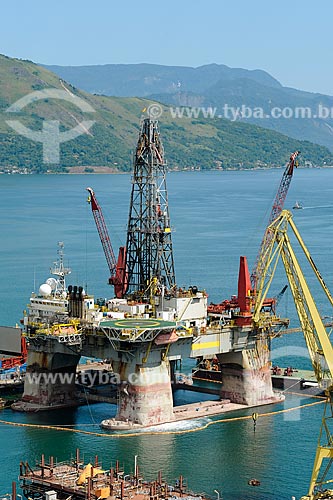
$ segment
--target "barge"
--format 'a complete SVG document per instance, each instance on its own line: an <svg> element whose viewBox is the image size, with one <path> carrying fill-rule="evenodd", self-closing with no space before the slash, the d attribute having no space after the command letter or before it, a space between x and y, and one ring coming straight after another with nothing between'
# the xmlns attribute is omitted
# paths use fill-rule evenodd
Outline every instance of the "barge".
<svg viewBox="0 0 333 500"><path fill-rule="evenodd" d="M188 500L204 500L208 497L190 492L182 475L173 483L166 482L160 470L155 480L147 481L142 477L137 461L137 455L133 459L133 473L125 473L118 460L111 466L103 467L96 455L92 463L83 464L78 448L74 459L63 462L57 462L52 455L47 463L43 454L36 467L31 467L28 462L21 462L19 480L25 498L40 498L47 500L65 500L69 498L73 500L100 500L110 498L114 499L149 500L169 499L175 500L182 498Z"/></svg>

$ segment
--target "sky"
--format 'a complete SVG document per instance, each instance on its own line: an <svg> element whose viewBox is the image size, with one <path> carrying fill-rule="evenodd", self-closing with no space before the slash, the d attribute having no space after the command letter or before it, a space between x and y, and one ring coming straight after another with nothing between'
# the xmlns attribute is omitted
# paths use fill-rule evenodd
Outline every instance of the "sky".
<svg viewBox="0 0 333 500"><path fill-rule="evenodd" d="M1 15L0 52L8 56L32 60L38 63L64 65L89 65L114 63L121 64L146 62L156 64L195 67L211 63L225 64L231 67L265 70L286 86L333 95L333 66L332 62L333 42L332 30L333 20L333 0L327 0L265 0L142 0L55 0L4 0L0 3Z"/></svg>

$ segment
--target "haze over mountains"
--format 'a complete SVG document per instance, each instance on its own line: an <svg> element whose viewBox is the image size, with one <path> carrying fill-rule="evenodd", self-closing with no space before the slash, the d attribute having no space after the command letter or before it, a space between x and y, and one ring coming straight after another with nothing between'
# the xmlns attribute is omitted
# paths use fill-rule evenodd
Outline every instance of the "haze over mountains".
<svg viewBox="0 0 333 500"><path fill-rule="evenodd" d="M132 154L137 142L140 119L147 115L145 110L153 103L151 99L136 97L110 97L90 94L75 87L51 71L30 61L15 59L0 55L0 140L1 144L0 171L13 171L17 168L29 172L66 171L71 167L78 167L89 172L102 167L107 170L132 171ZM177 118L171 116L169 108L162 106L159 120L162 139L170 169L253 168L259 166L282 166L288 161L290 153L297 149L302 151L302 161L318 165L333 165L333 154L325 147L305 141L292 139L285 135L250 124L216 118ZM60 121L60 133L75 127L84 120L93 120L95 123L88 132L60 145L60 161L56 164L43 160L42 144L31 140L15 132L6 122L14 118L32 131L42 130L46 121ZM37 101L32 101L16 113L7 113L8 108L19 99L43 89L58 89L65 93L80 97L93 108L94 112L85 112L66 100L46 97ZM279 84L262 71L251 72L253 79L247 80L259 85L259 81L270 82L271 88L279 89ZM196 80L197 89L203 88L210 79L204 70L202 77ZM166 87L150 85L150 90L162 90ZM128 85L134 85L128 77ZM171 97L173 93L164 93Z"/></svg>
<svg viewBox="0 0 333 500"><path fill-rule="evenodd" d="M280 83L266 72L261 70L234 69L224 65L211 64L196 68L176 66L167 66L143 63L141 64L113 64L86 66L65 66L49 65L45 67L73 84L91 93L103 94L111 96L124 96L131 97L135 96L148 97L153 94L173 93L180 90L201 93L222 80L228 81L240 79L246 79L253 80L260 84L276 87L281 87Z"/></svg>
<svg viewBox="0 0 333 500"><path fill-rule="evenodd" d="M92 93L116 96L147 97L172 106L190 106L217 107L217 113L226 117L223 110L225 105L239 108L243 105L252 109L260 107L263 111L266 118L242 117L238 116L238 120L245 121L286 134L291 137L324 145L333 151L333 97L285 87L265 71L230 68L224 65L211 64L195 68L146 64L120 65L108 64L92 66L46 66L52 71L79 88ZM293 116L275 118L271 116L271 110L277 107L282 110L288 108L285 114ZM318 117L320 107L327 109L329 116ZM305 108L305 119L300 108ZM297 63L292 70L297 72Z"/></svg>

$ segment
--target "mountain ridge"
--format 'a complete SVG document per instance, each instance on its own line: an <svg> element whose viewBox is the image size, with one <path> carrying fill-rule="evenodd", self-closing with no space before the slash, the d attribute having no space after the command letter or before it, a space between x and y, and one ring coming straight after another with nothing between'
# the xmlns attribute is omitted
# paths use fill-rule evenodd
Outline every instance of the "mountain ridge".
<svg viewBox="0 0 333 500"><path fill-rule="evenodd" d="M80 90L45 68L30 61L0 56L0 136L1 150L0 165L2 171L11 171L16 168L30 172L63 172L72 167L86 167L90 169L99 166L107 167L111 170L130 172L132 168L132 155L137 141L140 119L148 114L144 111L154 102L149 99L96 96ZM286 136L248 123L233 122L223 119L185 118L173 118L167 105L158 104L161 115L159 125L168 163L170 169L252 168L266 166L278 167L283 165L288 161L290 153L297 149L302 151L304 160L314 165L333 165L333 155L325 148L306 141L293 140ZM42 89L56 89L68 92L86 101L96 112L84 113L70 102L47 98L31 103L15 115L23 125L32 130L42 130L46 120L61 122L61 133L71 129L84 120L94 120L95 124L91 128L89 134L85 133L75 139L61 144L60 151L60 160L58 164L43 162L42 145L17 134L6 122L14 117L7 114L7 109L20 98Z"/></svg>
<svg viewBox="0 0 333 500"><path fill-rule="evenodd" d="M164 89L172 90L174 84L176 88L179 81L183 79L182 85L186 87L190 83L192 89L193 83L190 78L196 77L195 86L196 90L203 90L206 86L210 85L211 80L216 81L222 77L229 79L234 79L240 75L246 76L251 79L268 83L272 86L281 86L280 82L263 70L258 69L252 70L248 70L241 68L231 68L225 65L219 65L214 63L196 67L178 66L169 66L146 63L139 63L135 64L114 64L94 65L76 66L42 65L46 68L62 77L76 86L91 93L97 93L98 89L100 77L99 72L103 73L103 78L113 78L107 82L111 86L105 88L106 95L112 95L112 89L117 88L115 95L123 97L130 97L134 96L133 92L137 83L141 78L145 79L146 90L141 90L140 97L146 97L151 93L149 89L151 85L160 80ZM129 87L131 94L128 94L127 87L122 86L125 77L130 78L133 84ZM87 80L76 79L81 71ZM115 74L115 70L118 70L118 74ZM132 68L136 69L133 74ZM124 92L120 96L119 92Z"/></svg>
<svg viewBox="0 0 333 500"><path fill-rule="evenodd" d="M275 119L271 117L259 122L257 118L251 117L243 120L287 135L296 139L303 139L326 146L333 152L333 96L285 87L275 78L263 70L247 70L240 68L231 68L225 65L211 64L197 67L152 65L147 63L132 65L120 65L70 66L46 66L71 83L91 93L118 96L134 96L155 99L167 105L181 105L192 106L217 107L218 114L222 113L224 105L239 107L243 105L262 108L269 115L272 107L276 106L282 110L290 107L294 113L293 117ZM302 119L296 116L297 108L310 108L311 116ZM318 115L318 109L323 104L330 112L329 116L323 118ZM193 99L183 99L189 94ZM234 91L238 88L237 97Z"/></svg>

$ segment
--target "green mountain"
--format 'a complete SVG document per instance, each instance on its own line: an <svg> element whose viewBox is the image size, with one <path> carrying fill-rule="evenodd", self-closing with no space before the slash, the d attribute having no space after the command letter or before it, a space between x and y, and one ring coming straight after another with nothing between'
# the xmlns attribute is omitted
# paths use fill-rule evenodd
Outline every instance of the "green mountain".
<svg viewBox="0 0 333 500"><path fill-rule="evenodd" d="M151 105L152 101L140 98L128 98L97 96L86 93L65 82L48 70L31 62L0 56L0 137L1 147L0 170L24 169L28 172L65 171L70 167L94 168L105 167L111 170L130 171L132 167L132 154L137 139L140 117L146 115L146 109ZM281 166L287 161L291 152L297 149L301 150L303 159L315 165L333 164L333 156L328 149L305 141L294 140L284 135L252 125L215 118L178 118L172 116L167 106L159 105L156 109L159 115L160 128L168 162L170 169L191 168L209 169L218 166L225 168L252 168L258 166ZM94 125L76 138L60 144L60 159L58 163L49 163L50 158L45 150L46 161L43 161L43 148L41 142L35 142L17 133L8 124L8 120L17 120L29 130L42 132L46 123L53 127L60 122L58 133L66 133L85 120L94 120ZM81 98L85 105L90 105L90 111L81 110L72 101L53 96L54 89L60 91L66 96ZM28 103L20 106L15 102L28 95ZM40 99L36 100L37 95L32 93L39 91L47 92ZM10 105L13 112L7 112Z"/></svg>
<svg viewBox="0 0 333 500"><path fill-rule="evenodd" d="M260 107L268 117L263 119L245 116L236 118L244 122L251 123L280 132L297 139L306 140L326 146L333 152L333 97L284 87L274 78L265 71L257 70L251 71L239 68L230 68L224 65L211 64L195 68L187 67L163 66L147 64L117 65L110 64L106 65L67 67L61 66L47 67L66 80L88 92L116 96L133 96L146 97L174 106L211 106L217 108L217 113L226 117L223 112L225 105L239 108L243 105L252 109ZM276 107L286 112L286 116L274 117L271 112ZM320 113L320 107L326 108L324 112ZM302 113L306 113L306 118L302 117Z"/></svg>

